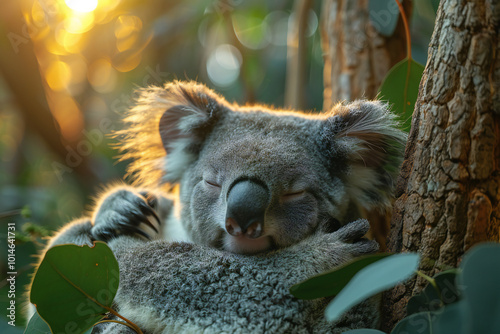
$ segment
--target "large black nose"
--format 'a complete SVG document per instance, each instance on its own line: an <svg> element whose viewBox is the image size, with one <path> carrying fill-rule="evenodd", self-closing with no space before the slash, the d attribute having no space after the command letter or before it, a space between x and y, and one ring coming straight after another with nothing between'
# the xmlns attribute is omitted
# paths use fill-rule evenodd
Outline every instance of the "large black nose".
<svg viewBox="0 0 500 334"><path fill-rule="evenodd" d="M265 211L269 203L270 194L268 190L264 185L252 180L245 179L237 182L231 187L227 196L226 227L227 232L234 236L244 235L250 238L257 238L262 235L263 229Z"/></svg>

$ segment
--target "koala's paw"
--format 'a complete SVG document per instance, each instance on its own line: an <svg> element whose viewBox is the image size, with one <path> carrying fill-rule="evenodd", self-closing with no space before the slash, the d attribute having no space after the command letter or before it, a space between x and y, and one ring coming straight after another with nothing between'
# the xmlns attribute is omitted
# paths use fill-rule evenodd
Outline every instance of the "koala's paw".
<svg viewBox="0 0 500 334"><path fill-rule="evenodd" d="M121 235L134 236L140 236L150 240L154 238L159 232L161 221L155 210L158 204L159 198L154 194L143 191L136 192L130 188L118 188L105 196L98 207L93 218L93 226L91 230L92 237L97 240L106 242Z"/></svg>
<svg viewBox="0 0 500 334"><path fill-rule="evenodd" d="M370 223L365 219L359 219L341 227L341 228L330 234L330 238L332 238L336 245L335 249L340 254L347 255L350 257L356 257L375 253L379 248L378 243L374 240L369 240L363 237L370 228Z"/></svg>

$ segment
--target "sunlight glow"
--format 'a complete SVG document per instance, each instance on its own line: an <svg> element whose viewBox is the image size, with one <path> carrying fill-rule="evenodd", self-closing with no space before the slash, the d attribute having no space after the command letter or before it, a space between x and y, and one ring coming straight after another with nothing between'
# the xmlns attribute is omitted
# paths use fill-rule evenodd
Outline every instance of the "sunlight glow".
<svg viewBox="0 0 500 334"><path fill-rule="evenodd" d="M67 18L64 22L64 26L67 31L74 34L81 34L86 32L93 28L94 24L94 17L93 13L85 13L81 14L73 15Z"/></svg>
<svg viewBox="0 0 500 334"><path fill-rule="evenodd" d="M65 0L66 5L71 9L76 12L84 13L93 11L97 8L98 2L98 0Z"/></svg>
<svg viewBox="0 0 500 334"><path fill-rule="evenodd" d="M46 80L50 88L55 91L60 91L65 90L68 86L71 79L71 69L66 63L62 61L56 60L51 63L47 69L45 74Z"/></svg>

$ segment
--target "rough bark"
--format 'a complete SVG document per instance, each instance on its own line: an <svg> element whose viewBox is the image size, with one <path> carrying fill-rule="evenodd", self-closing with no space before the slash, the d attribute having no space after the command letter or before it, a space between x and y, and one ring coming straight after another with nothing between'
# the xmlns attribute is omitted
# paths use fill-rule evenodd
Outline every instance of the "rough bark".
<svg viewBox="0 0 500 334"><path fill-rule="evenodd" d="M389 37L385 37L377 32L370 21L368 0L325 0L323 3L321 32L324 57L324 102L323 109L326 110L339 101L366 98L372 99L376 97L378 88L390 68L406 57L406 49L404 29L402 19L398 21L394 34ZM406 14L410 17L412 5L410 0L405 0L403 4Z"/></svg>
<svg viewBox="0 0 500 334"><path fill-rule="evenodd" d="M391 223L391 232L388 244L390 250L396 252L419 252L422 257L420 270L431 276L444 269L458 266L465 251L476 243L484 241L499 241L500 209L500 59L499 55L500 5L497 0L442 0L429 49L428 62L422 79L401 175L398 181L398 195ZM425 286L425 282L421 277L386 293L384 330L389 330L405 313L405 307L409 298Z"/></svg>
<svg viewBox="0 0 500 334"><path fill-rule="evenodd" d="M296 0L294 6L294 23L289 27L287 42L287 77L285 91L285 99L284 103L286 107L302 111L305 107L305 88L307 48L306 28L307 29L309 13L311 9L313 0Z"/></svg>
<svg viewBox="0 0 500 334"><path fill-rule="evenodd" d="M324 98L323 109L327 110L339 101L346 100L350 101L363 98L374 99L383 80L389 70L397 63L406 57L406 43L403 23L400 18L393 35L389 37L385 37L377 32L370 20L368 0L327 0L323 1L321 30L322 38L322 47L324 55ZM372 236L381 244L382 251L386 249L385 243L389 230L390 213L382 214L377 210L364 214L370 220ZM404 0L403 5L406 15L410 17L412 5L411 0Z"/></svg>

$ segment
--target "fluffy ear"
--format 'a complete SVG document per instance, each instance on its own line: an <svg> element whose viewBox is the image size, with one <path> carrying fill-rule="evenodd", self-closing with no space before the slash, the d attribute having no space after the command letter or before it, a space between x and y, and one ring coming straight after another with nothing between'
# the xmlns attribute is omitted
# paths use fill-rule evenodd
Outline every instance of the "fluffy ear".
<svg viewBox="0 0 500 334"><path fill-rule="evenodd" d="M167 83L164 87L152 87L140 89L136 104L131 110L125 120L126 125L123 130L119 132L123 137L121 149L124 153L121 160L132 159L127 172L134 177L135 182L145 186L154 187L164 183L174 184L178 182L186 168L195 160L204 140L220 117L228 108L227 102L221 97L203 85L193 82L179 82Z"/></svg>
<svg viewBox="0 0 500 334"><path fill-rule="evenodd" d="M403 157L407 135L398 129L398 123L392 113L388 111L388 106L378 101L356 101L348 105L339 104L333 108L332 115L324 121L321 137L329 143L327 150L329 154L330 163L335 165L329 167L344 170L346 177L347 191L352 199L365 209L379 209L383 211L391 208L395 183Z"/></svg>

